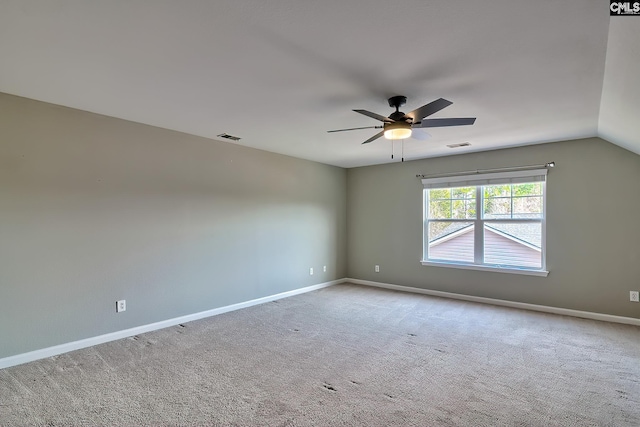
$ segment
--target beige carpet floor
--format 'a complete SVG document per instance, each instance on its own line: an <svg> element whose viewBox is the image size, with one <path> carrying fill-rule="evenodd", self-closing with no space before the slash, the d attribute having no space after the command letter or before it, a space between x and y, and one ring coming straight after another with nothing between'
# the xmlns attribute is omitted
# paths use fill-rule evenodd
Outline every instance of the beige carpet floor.
<svg viewBox="0 0 640 427"><path fill-rule="evenodd" d="M339 285L314 292L1 370L0 375L0 426L33 425L55 426L81 425L384 426L640 426L640 328L351 285Z"/></svg>

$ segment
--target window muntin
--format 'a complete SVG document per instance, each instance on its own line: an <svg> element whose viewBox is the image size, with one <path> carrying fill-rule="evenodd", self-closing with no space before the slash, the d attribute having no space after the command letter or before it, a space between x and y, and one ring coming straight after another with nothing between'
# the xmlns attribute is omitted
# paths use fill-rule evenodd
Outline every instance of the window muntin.
<svg viewBox="0 0 640 427"><path fill-rule="evenodd" d="M425 185L425 240L424 259L426 263L458 264L462 265L481 266L503 269L543 270L545 266L544 252L545 228L545 170L544 175L531 178L531 182L521 177L512 182L483 185L466 185L458 188L450 183ZM480 212L476 210L477 205L481 207Z"/></svg>

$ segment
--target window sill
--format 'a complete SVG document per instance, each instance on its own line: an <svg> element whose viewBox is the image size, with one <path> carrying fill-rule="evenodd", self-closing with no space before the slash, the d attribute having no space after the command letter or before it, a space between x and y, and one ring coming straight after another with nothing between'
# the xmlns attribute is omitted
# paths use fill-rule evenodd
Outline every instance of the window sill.
<svg viewBox="0 0 640 427"><path fill-rule="evenodd" d="M479 265L461 264L441 262L429 261L422 260L421 264L425 266L432 266L449 268L471 270L495 272L515 274L547 277L550 271L542 270L536 270L511 267L498 267Z"/></svg>

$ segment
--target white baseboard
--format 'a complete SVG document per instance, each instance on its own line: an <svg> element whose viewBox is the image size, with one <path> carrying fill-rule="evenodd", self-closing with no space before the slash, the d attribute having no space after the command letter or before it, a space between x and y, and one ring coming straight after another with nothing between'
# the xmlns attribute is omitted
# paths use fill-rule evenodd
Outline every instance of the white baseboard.
<svg viewBox="0 0 640 427"><path fill-rule="evenodd" d="M96 345L176 325L225 313L296 295L313 291L341 283L345 282L344 278L333 281L322 283L252 300L179 317L110 333L54 346L25 353L7 357L0 359L0 369L25 363Z"/></svg>
<svg viewBox="0 0 640 427"><path fill-rule="evenodd" d="M640 319L599 313L590 312L561 308L539 305L497 299L445 292L390 284L358 279L344 279L343 283L350 283L387 289L428 295L461 300L502 306L569 316L602 321L640 326Z"/></svg>
<svg viewBox="0 0 640 427"><path fill-rule="evenodd" d="M85 339L37 350L0 359L0 369L25 363L104 343L188 322L193 321L260 304L316 290L343 283L350 283L393 290L488 304L576 317L602 321L640 326L640 319L539 305L482 297L404 286L358 279L344 278L310 286L252 300L149 324Z"/></svg>

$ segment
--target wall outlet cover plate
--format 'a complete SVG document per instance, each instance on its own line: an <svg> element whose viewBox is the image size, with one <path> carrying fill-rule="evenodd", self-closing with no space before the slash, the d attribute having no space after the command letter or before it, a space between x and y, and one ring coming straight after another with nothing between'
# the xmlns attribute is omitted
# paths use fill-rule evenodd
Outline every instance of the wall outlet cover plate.
<svg viewBox="0 0 640 427"><path fill-rule="evenodd" d="M126 300L118 300L120 301L116 301L116 311L117 313L121 312L126 311Z"/></svg>

